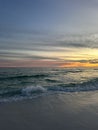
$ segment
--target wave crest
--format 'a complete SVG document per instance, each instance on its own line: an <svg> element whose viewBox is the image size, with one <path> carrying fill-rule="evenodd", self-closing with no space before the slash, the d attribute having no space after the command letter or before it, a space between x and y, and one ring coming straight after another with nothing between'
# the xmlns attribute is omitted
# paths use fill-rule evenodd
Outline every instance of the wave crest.
<svg viewBox="0 0 98 130"><path fill-rule="evenodd" d="M0 77L0 80L7 80L8 79L9 80L18 79L31 78L37 78L48 77L48 74L36 74L34 75L22 75L20 76L21 75L17 76L4 77Z"/></svg>
<svg viewBox="0 0 98 130"><path fill-rule="evenodd" d="M47 89L41 86L28 86L30 87L23 88L22 91L22 95L26 95L27 96L32 95L32 93L41 93L46 92Z"/></svg>

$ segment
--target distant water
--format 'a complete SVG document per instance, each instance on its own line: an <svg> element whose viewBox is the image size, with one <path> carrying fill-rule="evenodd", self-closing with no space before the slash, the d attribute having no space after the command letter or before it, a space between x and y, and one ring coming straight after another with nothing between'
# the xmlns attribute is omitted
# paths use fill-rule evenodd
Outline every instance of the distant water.
<svg viewBox="0 0 98 130"><path fill-rule="evenodd" d="M62 68L0 68L0 102L4 102L9 101L18 100L30 98L34 98L40 96L48 94L62 93L71 92L90 91L98 90L98 69L92 68L89 69L85 68Z"/></svg>

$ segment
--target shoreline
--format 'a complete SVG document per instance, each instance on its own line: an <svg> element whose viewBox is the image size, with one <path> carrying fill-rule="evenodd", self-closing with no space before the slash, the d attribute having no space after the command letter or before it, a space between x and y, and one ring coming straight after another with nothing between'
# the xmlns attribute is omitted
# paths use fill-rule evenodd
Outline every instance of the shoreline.
<svg viewBox="0 0 98 130"><path fill-rule="evenodd" d="M97 130L98 128L98 121L97 123L98 115L98 99L97 101L98 95L98 91L94 91L92 92L87 92L71 93L59 94L43 96L38 98L28 100L28 99L21 101L12 102L8 103L4 103L0 104L0 129L3 130L9 130L7 129L14 130L39 130L54 130L52 129L59 130L93 130L91 129Z"/></svg>

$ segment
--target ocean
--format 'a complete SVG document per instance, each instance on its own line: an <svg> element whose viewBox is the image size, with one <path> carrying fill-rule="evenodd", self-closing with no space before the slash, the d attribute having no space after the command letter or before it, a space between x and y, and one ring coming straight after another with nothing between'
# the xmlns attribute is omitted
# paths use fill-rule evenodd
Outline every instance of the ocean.
<svg viewBox="0 0 98 130"><path fill-rule="evenodd" d="M98 90L98 69L96 68L0 68L0 102L6 102L22 100L27 99L37 98L40 96L46 96L52 94L60 93L60 94L77 92L94 91Z"/></svg>

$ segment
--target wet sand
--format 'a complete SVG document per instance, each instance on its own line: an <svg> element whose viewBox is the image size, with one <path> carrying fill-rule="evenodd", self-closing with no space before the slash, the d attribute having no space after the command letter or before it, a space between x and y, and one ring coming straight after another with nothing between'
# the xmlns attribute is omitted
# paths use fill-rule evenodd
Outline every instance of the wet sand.
<svg viewBox="0 0 98 130"><path fill-rule="evenodd" d="M96 92L91 92L71 93L67 93L44 96L35 99L29 100L19 101L8 103L4 103L0 104L0 130L98 130L98 91L94 91Z"/></svg>

